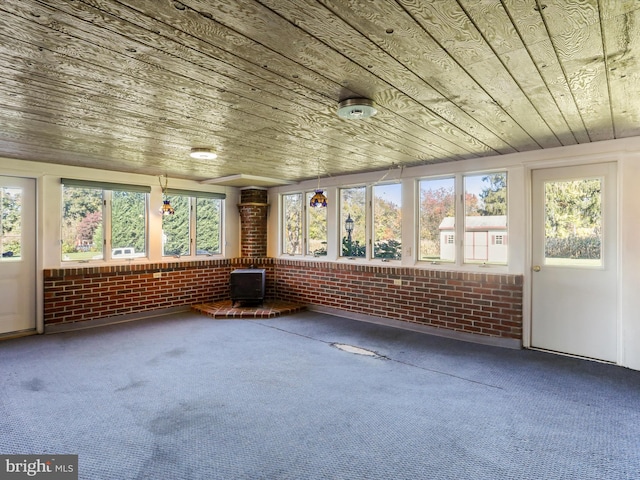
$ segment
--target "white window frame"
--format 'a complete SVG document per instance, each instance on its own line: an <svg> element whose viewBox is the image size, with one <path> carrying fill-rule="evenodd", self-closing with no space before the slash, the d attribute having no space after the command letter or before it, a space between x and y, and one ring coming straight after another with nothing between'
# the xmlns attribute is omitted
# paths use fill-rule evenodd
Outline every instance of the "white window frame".
<svg viewBox="0 0 640 480"><path fill-rule="evenodd" d="M223 194L185 190L167 189L166 196L180 196L188 198L189 212L189 255L175 254L164 255L164 246L161 246L161 256L166 259L169 258L189 258L202 257L223 256L224 252L224 227L225 195ZM219 252L209 252L205 254L197 254L197 231L198 227L197 220L197 210L196 208L197 200L205 198L220 200L220 216L218 238L219 248ZM164 231L161 225L161 231Z"/></svg>
<svg viewBox="0 0 640 480"><path fill-rule="evenodd" d="M60 190L61 197L64 197L64 187L92 189L102 192L102 223L103 235L102 258L96 259L70 260L65 260L62 251L62 237L60 243L60 260L63 264L76 263L103 262L120 261L125 260L129 262L140 261L147 261L149 258L149 219L150 187L137 185L130 185L104 182L90 181L75 179L61 178L62 189ZM145 239L144 237L145 253L141 256L122 258L112 258L112 197L114 191L124 191L141 193L145 193ZM61 212L61 226L64 219L64 208Z"/></svg>
<svg viewBox="0 0 640 480"><path fill-rule="evenodd" d="M466 195L465 182L466 177L480 176L496 174L503 174L506 176L507 192L506 196L507 202L507 223L505 233L501 233L505 241L503 245L507 246L506 240L509 234L509 224L508 219L509 209L509 178L508 169L504 168L502 169L467 172L459 172L452 175L442 176L437 175L431 176L425 176L415 179L417 192L415 201L416 209L415 225L419 225L420 211L420 182L424 180L437 180L443 178L454 178L455 212L455 229L452 235L459 240L455 244L455 261L451 262L441 262L445 265L453 266L457 268L475 267L480 266L508 267L508 255L506 262L491 262L465 261L465 254L466 224L465 199ZM438 265L441 263L417 259L417 265L435 264ZM418 246L420 241L420 233L418 227L415 231L416 246ZM491 239L496 234L491 233Z"/></svg>

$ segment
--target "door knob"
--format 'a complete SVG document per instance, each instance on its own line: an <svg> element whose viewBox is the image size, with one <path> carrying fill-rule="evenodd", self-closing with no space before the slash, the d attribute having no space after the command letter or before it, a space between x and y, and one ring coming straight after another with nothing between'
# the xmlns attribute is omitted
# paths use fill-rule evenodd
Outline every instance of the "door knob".
<svg viewBox="0 0 640 480"><path fill-rule="evenodd" d="M541 269L542 268L538 265L534 265L536 266L533 266L533 271L535 272L539 272Z"/></svg>

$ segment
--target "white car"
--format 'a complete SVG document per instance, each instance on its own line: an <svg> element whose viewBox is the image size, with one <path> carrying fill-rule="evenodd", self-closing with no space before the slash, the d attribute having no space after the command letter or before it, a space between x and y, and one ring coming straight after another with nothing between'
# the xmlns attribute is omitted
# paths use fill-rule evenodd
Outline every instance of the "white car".
<svg viewBox="0 0 640 480"><path fill-rule="evenodd" d="M123 247L121 248L116 248L112 249L111 258L130 258L140 256L143 254L136 254L134 247Z"/></svg>

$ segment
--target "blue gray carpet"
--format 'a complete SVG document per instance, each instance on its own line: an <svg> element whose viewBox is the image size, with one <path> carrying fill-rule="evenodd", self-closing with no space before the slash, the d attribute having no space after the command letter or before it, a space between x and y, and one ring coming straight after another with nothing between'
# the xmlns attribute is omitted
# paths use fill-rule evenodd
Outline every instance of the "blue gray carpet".
<svg viewBox="0 0 640 480"><path fill-rule="evenodd" d="M609 365L526 350L519 351L466 343L305 311L288 317L256 320L214 320L192 312L55 335L28 337L0 342L0 454L79 454L80 479L210 479L381 479L533 479L628 480L640 478L640 373ZM337 348L337 343L377 353L367 356Z"/></svg>

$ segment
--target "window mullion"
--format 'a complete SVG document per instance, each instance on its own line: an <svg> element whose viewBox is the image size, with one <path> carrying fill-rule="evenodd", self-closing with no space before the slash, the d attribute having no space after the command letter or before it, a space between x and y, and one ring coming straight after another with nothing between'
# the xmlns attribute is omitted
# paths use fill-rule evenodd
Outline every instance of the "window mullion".
<svg viewBox="0 0 640 480"><path fill-rule="evenodd" d="M465 233L465 200L464 179L463 175L459 174L455 177L456 206L455 204L455 227L454 229L455 235L454 239L458 239L455 242L455 263L458 267L464 263Z"/></svg>
<svg viewBox="0 0 640 480"><path fill-rule="evenodd" d="M190 215L189 226L190 249L189 256L195 256L196 252L196 232L197 228L196 219L196 201L195 197L190 197L189 200Z"/></svg>
<svg viewBox="0 0 640 480"><path fill-rule="evenodd" d="M302 234L302 250L301 252L303 256L308 255L308 216L307 195L303 192L301 206L302 210L301 214Z"/></svg>
<svg viewBox="0 0 640 480"><path fill-rule="evenodd" d="M112 243L112 220L111 216L112 212L112 207L111 203L112 199L112 191L108 190L103 190L103 209L102 213L103 217L103 259L107 261L111 260Z"/></svg>

